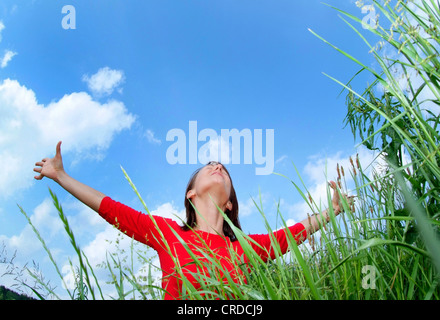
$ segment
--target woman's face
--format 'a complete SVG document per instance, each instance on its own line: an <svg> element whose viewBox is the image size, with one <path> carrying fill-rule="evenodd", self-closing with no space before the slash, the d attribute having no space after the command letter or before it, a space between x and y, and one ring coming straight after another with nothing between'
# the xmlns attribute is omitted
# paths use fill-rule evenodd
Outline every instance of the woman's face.
<svg viewBox="0 0 440 320"><path fill-rule="evenodd" d="M211 161L199 171L197 175L192 189L196 195L203 195L208 193L217 198L220 202L225 203L228 201L230 196L232 183L228 173L221 163Z"/></svg>

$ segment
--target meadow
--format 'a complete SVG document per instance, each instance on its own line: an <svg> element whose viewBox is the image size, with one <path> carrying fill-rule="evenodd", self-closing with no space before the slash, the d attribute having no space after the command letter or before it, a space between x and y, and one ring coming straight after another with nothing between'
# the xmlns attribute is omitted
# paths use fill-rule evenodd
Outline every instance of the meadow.
<svg viewBox="0 0 440 320"><path fill-rule="evenodd" d="M330 207L330 222L307 240L309 245L297 245L290 234L290 253L281 255L275 242L276 259L266 263L254 252L246 235L238 229L234 230L250 262L240 269L243 278L237 284L225 273L224 279L196 274L202 289L197 291L190 282L183 280L183 297L187 299L309 300L313 299L338 300L436 300L440 298L439 276L440 268L440 143L438 107L440 103L440 63L438 50L440 42L440 10L438 0L407 1L373 1L375 9L381 15L374 25L367 24L360 18L334 8L354 34L364 40L375 60L377 69L365 64L311 30L314 35L347 57L347 63L359 64L359 71L353 78L362 73L370 73L375 80L361 90L352 88L351 82L344 83L328 75L329 80L338 82L346 99L347 114L344 122L357 142L377 154L377 160L364 169L359 158L350 158L350 167L337 167L339 192L357 196L354 207L343 201L345 213L335 216L331 208L331 188L327 190L329 203L324 207L311 198L300 176L293 178L278 174L280 179L289 179L293 192L297 192L309 206L311 214ZM152 259L132 246L132 251L107 255L107 262L99 268L106 268L119 299L162 299L163 292L153 275ZM75 290L65 289L70 299L106 299L95 273L96 266L92 266L78 245L62 207L55 194L50 191L55 206L79 261L78 265L72 265L75 275ZM38 299L60 298L38 273L34 273L30 267L28 271L35 281L34 287L22 282ZM216 275L222 267L207 245L202 262L194 255L194 263L205 264ZM24 209L20 207L46 251L62 281L62 273L47 246ZM146 275L141 276L131 267L133 259L140 259L145 265ZM261 202L254 199L268 233L272 233ZM148 209L128 174L124 171L127 180L144 205L146 214ZM367 41L366 32L375 37L374 44ZM241 258L233 255L238 267L243 265ZM346 181L349 177L355 186L348 189ZM283 212L278 212L279 217L283 221ZM378 160L383 164L377 167Z"/></svg>

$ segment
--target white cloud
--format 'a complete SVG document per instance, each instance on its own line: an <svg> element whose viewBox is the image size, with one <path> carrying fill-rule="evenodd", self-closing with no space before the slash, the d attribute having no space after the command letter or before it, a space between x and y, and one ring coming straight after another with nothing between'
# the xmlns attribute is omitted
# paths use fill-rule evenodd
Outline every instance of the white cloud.
<svg viewBox="0 0 440 320"><path fill-rule="evenodd" d="M84 247L83 251L85 255L88 259L92 266L99 264L106 261L106 257L107 253L112 253L116 252L116 248L114 242L114 240L118 238L119 232L113 225L108 224L104 230L96 234L95 238ZM121 250L128 250L130 246L132 239L126 236L120 238L118 245Z"/></svg>
<svg viewBox="0 0 440 320"><path fill-rule="evenodd" d="M200 163L205 164L211 161L218 161L224 164L228 164L232 162L232 153L234 152L234 148L232 144L222 136L217 136L213 138L210 137L208 142L207 142L201 147L199 151L198 158Z"/></svg>
<svg viewBox="0 0 440 320"><path fill-rule="evenodd" d="M83 77L83 81L87 83L89 89L94 95L99 96L109 95L113 93L113 91L121 85L125 80L124 72L120 70L114 70L107 67L99 69L97 73L91 76L85 75Z"/></svg>
<svg viewBox="0 0 440 320"><path fill-rule="evenodd" d="M22 256L27 256L31 254L37 250L41 249L41 245L36 238L34 233L30 225L26 225L26 226L19 235L14 235L8 238L4 235L0 235L0 242L5 244L10 251L19 250L19 254L24 255Z"/></svg>
<svg viewBox="0 0 440 320"><path fill-rule="evenodd" d="M239 201L239 214L240 218L246 217L251 215L253 213L258 211L258 210L253 201L251 197L244 202ZM258 204L259 199L258 198L254 198L254 199Z"/></svg>
<svg viewBox="0 0 440 320"><path fill-rule="evenodd" d="M10 50L5 50L4 53L3 57L0 57L0 68L4 69L16 54L17 56L17 53ZM2 40L2 32L5 28L5 27L4 23L0 20L0 43Z"/></svg>
<svg viewBox="0 0 440 320"><path fill-rule="evenodd" d="M31 220L35 227L40 230L46 230L50 231L51 236L58 234L58 232L62 231L63 227L62 221L57 217L57 213L55 208L51 199L47 198L35 208L34 213L31 218Z"/></svg>
<svg viewBox="0 0 440 320"><path fill-rule="evenodd" d="M4 23L0 20L0 43L2 41L2 37L1 33L5 28L5 27Z"/></svg>
<svg viewBox="0 0 440 320"><path fill-rule="evenodd" d="M4 55L3 58L0 59L0 66L1 68L5 68L15 55L17 55L17 53L9 50L6 50Z"/></svg>
<svg viewBox="0 0 440 320"><path fill-rule="evenodd" d="M76 157L92 152L100 154L108 148L115 134L122 130L130 128L136 117L128 113L123 103L118 101L110 101L102 104L93 100L91 96L84 92L67 94L58 101L53 102L46 106L38 103L35 93L15 80L7 79L0 83L0 162L4 164L0 178L0 194L4 197L10 196L16 192L32 185L34 173L32 169L35 163L45 157L53 155L57 141L63 140L63 152L74 151Z"/></svg>
<svg viewBox="0 0 440 320"><path fill-rule="evenodd" d="M278 158L275 162L277 164L282 162L286 160L288 157L287 155L282 155L282 156Z"/></svg>
<svg viewBox="0 0 440 320"><path fill-rule="evenodd" d="M239 212L240 218L247 217L251 215L256 213L261 214L259 213L259 209L262 205L264 211L265 206L269 203L272 197L269 193L261 193L253 196L250 196L247 200L243 202L239 200ZM255 204L256 202L257 206Z"/></svg>
<svg viewBox="0 0 440 320"><path fill-rule="evenodd" d="M144 134L145 138L146 136L147 141L153 144L157 144L159 145L161 144L161 140L156 138L153 131L149 129L147 129Z"/></svg>
<svg viewBox="0 0 440 320"><path fill-rule="evenodd" d="M56 236L62 231L63 227L61 220L59 219L55 208L52 203L51 199L47 198L37 206L29 216L32 223L42 236L46 243L50 242ZM0 235L0 242L5 243L9 250L19 250L19 254L24 257L26 257L32 254L38 250L42 249L42 245L36 236L34 231L28 223L18 235L14 235L9 238L3 235Z"/></svg>
<svg viewBox="0 0 440 320"><path fill-rule="evenodd" d="M158 206L154 211L153 209L150 213L153 215L160 216L165 218L169 218L175 221L180 224L181 220L186 221L186 213L185 209L180 210L180 211L176 208L174 207L173 203L168 202Z"/></svg>

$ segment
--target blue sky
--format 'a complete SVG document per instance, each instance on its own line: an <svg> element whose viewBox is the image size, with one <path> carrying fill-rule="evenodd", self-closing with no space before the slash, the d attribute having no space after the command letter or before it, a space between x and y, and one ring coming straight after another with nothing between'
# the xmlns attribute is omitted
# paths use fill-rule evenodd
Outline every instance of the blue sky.
<svg viewBox="0 0 440 320"><path fill-rule="evenodd" d="M219 134L222 129L254 130L274 130L274 170L299 182L293 162L314 196L322 195L325 188L325 168L327 162L329 179L335 178L335 163L346 164L349 156L360 152L367 163L372 157L362 149L357 150L349 127L345 128L343 122L346 113L345 94L339 96L341 87L325 76L324 72L346 83L360 68L309 32L309 28L368 65L373 65L373 58L364 43L338 16L336 11L316 0L288 1L215 1L103 1L54 1L50 0L18 1L3 0L0 4L0 61L4 61L0 70L0 158L2 165L0 180L0 244L6 248L9 256L17 252L15 263L21 265L32 260L40 263L45 275L60 286L47 258L16 204L20 204L38 226L61 266L66 265L72 251L49 201L48 186L59 196L81 245L88 253L109 249L102 239L114 236L113 231L97 215L80 204L51 180L34 181L34 162L54 155L56 142L61 140L65 169L73 177L130 206L142 211L142 206L124 177L120 165L128 172L152 212L168 215L182 212L185 188L191 173L202 164L169 164L165 154L172 143L166 140L167 131L181 129L188 134L189 121L197 121L198 131L211 128ZM249 233L263 233L265 228L260 216L250 200L261 192L266 215L273 228L277 227L275 203L280 201L283 217L293 223L306 218L306 207L289 181L277 175L255 175L256 163L240 163L228 165L240 203L242 228ZM61 23L66 14L61 12L64 5L73 5L76 13L76 29L65 30ZM353 1L329 0L328 3L362 18L363 14ZM361 91L372 78L367 75L362 75L352 84ZM0 276L0 282L10 286L11 278ZM97 263L102 256L93 257Z"/></svg>

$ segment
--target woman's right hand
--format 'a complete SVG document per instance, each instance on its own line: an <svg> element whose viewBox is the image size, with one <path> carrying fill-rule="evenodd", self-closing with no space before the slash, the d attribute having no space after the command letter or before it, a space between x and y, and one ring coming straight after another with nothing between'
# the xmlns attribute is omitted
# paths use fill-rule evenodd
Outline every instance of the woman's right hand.
<svg viewBox="0 0 440 320"><path fill-rule="evenodd" d="M106 196L102 193L82 183L71 177L64 171L61 153L61 140L56 147L56 155L52 158L46 158L34 165L38 166L33 170L40 174L34 177L35 179L40 180L45 177L48 177L56 182L67 191L89 207L98 212L100 207L101 201Z"/></svg>
<svg viewBox="0 0 440 320"><path fill-rule="evenodd" d="M65 173L64 171L61 153L61 141L59 141L56 147L56 155L52 158L45 158L40 162L36 162L34 171L40 174L33 177L37 180L41 180L43 177L47 177L57 182L58 182L61 175Z"/></svg>

